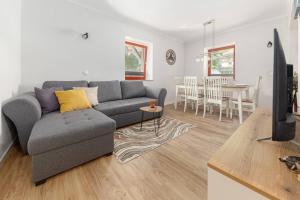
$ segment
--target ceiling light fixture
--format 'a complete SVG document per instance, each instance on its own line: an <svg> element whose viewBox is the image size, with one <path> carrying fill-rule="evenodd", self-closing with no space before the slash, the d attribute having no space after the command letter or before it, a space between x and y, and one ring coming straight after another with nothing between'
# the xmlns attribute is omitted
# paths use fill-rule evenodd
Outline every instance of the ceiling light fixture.
<svg viewBox="0 0 300 200"><path fill-rule="evenodd" d="M215 19L213 19L208 21L204 23L203 24L203 52L199 55L200 56L196 58L196 62L204 61L206 56L208 60L209 60L212 53L213 52L206 52L206 36L207 26L211 25L212 30L212 34L211 36L212 42L211 47L214 48L215 46L215 21L216 23Z"/></svg>

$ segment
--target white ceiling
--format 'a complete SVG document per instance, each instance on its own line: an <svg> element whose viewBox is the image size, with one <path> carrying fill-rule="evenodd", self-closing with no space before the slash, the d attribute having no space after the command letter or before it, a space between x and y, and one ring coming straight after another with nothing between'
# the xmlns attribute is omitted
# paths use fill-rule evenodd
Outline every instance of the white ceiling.
<svg viewBox="0 0 300 200"><path fill-rule="evenodd" d="M239 26L285 15L287 15L288 0L67 0L71 2L76 2L80 4L97 10L113 16L119 17L146 25L188 42L189 41L195 39L200 39L202 31L202 24L207 21L212 19L216 19L216 27L217 31L221 31Z"/></svg>

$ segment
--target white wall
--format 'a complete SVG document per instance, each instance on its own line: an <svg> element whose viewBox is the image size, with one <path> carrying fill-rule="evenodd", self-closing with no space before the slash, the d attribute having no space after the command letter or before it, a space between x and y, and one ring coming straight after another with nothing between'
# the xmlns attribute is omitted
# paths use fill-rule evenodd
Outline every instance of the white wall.
<svg viewBox="0 0 300 200"><path fill-rule="evenodd" d="M0 70L1 68L0 77L0 101L1 105L9 98L17 93L20 81L20 72L21 71L20 60L21 56L20 51L20 41L21 37L20 33L21 25L21 0L0 0ZM2 159L4 154L7 150L10 145L13 141L14 137L7 129L3 120L4 120L2 116L0 116L0 162Z"/></svg>
<svg viewBox="0 0 300 200"><path fill-rule="evenodd" d="M294 70L297 71L298 71L298 36L298 29L297 20L293 19L294 20L290 22L289 31L289 33L288 38L289 36L288 44L289 48L288 53L289 51L288 59L288 63L292 63L294 66Z"/></svg>
<svg viewBox="0 0 300 200"><path fill-rule="evenodd" d="M298 62L299 62L300 60L300 17L298 17L298 43L297 41L298 45ZM297 96L298 102L299 102L300 102L300 64L298 63L298 97ZM300 103L299 103L298 104L298 113L300 116ZM299 141L300 143L300 140Z"/></svg>
<svg viewBox="0 0 300 200"><path fill-rule="evenodd" d="M168 91L167 102L173 101L175 94L175 76L182 76L184 68L184 43L174 39L148 28L140 26L132 25L105 16L98 12L91 10L59 0L44 1L36 0L28 0L23 2L22 13L22 90L32 90L32 86L40 86L44 80L76 80L80 79L95 80L124 80L124 40L126 36L153 43L153 53L154 81L146 81L145 84L157 87L166 87ZM166 63L165 58L166 51L171 48L177 53L177 61L174 66L170 66ZM90 36L89 40L82 40L80 34L85 32L89 32ZM81 75L83 70L88 70L90 74L86 77Z"/></svg>
<svg viewBox="0 0 300 200"><path fill-rule="evenodd" d="M236 47L236 81L240 83L245 83L255 85L259 75L263 76L262 88L260 92L260 105L272 107L272 82L273 60L273 48L267 48L268 41L273 41L273 29L276 28L278 29L283 46L286 51L287 60L289 60L288 41L288 17L282 17L259 23L248 25L217 34L216 41L216 46L222 45L230 43L235 43ZM201 41L196 41L185 44L185 75L198 75L198 77L203 76L203 63L196 63L195 60L203 50L202 43Z"/></svg>

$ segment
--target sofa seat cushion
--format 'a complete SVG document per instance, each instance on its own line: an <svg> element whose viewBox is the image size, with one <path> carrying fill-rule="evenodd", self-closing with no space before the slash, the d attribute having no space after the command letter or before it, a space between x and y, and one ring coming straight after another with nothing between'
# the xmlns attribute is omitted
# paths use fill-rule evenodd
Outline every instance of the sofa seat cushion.
<svg viewBox="0 0 300 200"><path fill-rule="evenodd" d="M86 109L84 110L63 113L55 112L45 115L35 124L31 133L28 144L28 151L30 155L35 155L65 146L91 139L114 132L116 127L116 122L105 115L93 109Z"/></svg>
<svg viewBox="0 0 300 200"><path fill-rule="evenodd" d="M150 100L154 100L153 99L145 97L140 97L142 98L138 98L126 99L122 100L112 101L101 103L93 108L109 116L112 116L120 114L138 111L140 107L146 106L148 105Z"/></svg>

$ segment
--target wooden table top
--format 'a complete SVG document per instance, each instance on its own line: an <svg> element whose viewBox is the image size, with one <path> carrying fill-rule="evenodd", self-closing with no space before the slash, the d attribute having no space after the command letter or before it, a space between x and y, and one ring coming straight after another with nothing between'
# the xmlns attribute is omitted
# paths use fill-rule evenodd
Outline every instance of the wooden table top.
<svg viewBox="0 0 300 200"><path fill-rule="evenodd" d="M140 110L146 112L148 112L157 113L162 111L162 107L160 106L156 106L153 108L149 107L151 106L147 106L145 107L141 107Z"/></svg>
<svg viewBox="0 0 300 200"><path fill-rule="evenodd" d="M288 155L293 155L300 156L300 148L290 142L280 142L268 141L256 142L257 137L271 136L272 132L272 118L271 111L268 109L259 108L256 113L252 114L238 129L213 157L212 157L208 163L208 167L215 170L224 175L271 199L292 200L300 199L300 184L295 173L288 170L285 164L280 162L277 158Z"/></svg>

